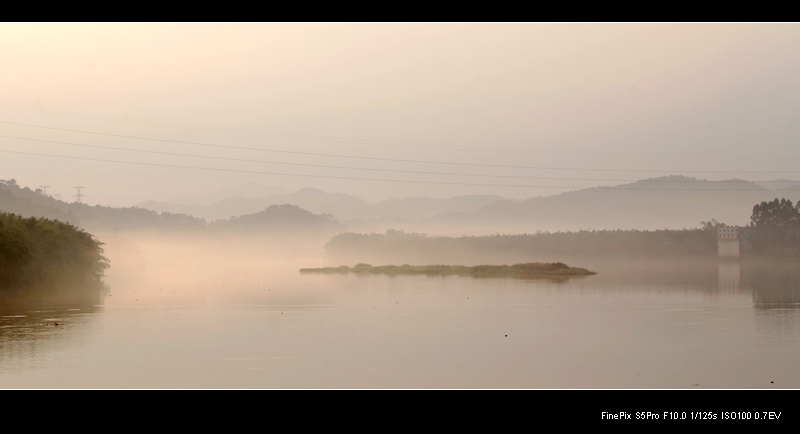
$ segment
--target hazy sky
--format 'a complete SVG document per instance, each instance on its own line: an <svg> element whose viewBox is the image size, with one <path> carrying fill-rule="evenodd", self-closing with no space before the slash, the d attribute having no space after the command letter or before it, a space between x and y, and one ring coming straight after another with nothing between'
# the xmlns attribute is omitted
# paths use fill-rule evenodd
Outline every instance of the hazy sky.
<svg viewBox="0 0 800 434"><path fill-rule="evenodd" d="M308 187L355 194L371 200L420 195L443 197L466 194L495 194L518 198L555 194L577 188L617 184L671 173L710 179L800 179L800 24L667 24L293 23L0 23L0 180L13 178L26 187L49 186L48 191L70 201L79 185L87 203L129 207L141 201L202 194L251 182L293 189Z"/></svg>

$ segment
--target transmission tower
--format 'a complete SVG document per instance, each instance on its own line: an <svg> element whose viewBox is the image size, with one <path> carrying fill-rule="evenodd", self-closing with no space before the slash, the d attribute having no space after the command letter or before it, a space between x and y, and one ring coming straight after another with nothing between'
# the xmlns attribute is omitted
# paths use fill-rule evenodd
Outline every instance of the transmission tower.
<svg viewBox="0 0 800 434"><path fill-rule="evenodd" d="M76 202L78 203L82 203L81 198L85 195L81 194L80 189L85 188L82 186L75 186L77 187L72 187L74 188L78 191L77 192L74 196L76 197Z"/></svg>
<svg viewBox="0 0 800 434"><path fill-rule="evenodd" d="M48 196L46 190L46 189L50 187L51 186L38 186L43 189L43 194L44 196Z"/></svg>

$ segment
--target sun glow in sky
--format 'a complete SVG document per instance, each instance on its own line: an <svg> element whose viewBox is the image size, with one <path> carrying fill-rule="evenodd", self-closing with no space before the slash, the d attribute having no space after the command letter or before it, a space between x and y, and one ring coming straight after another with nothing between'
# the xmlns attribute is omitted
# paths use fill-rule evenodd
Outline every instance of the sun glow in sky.
<svg viewBox="0 0 800 434"><path fill-rule="evenodd" d="M22 186L47 186L67 199L80 184L87 203L129 207L143 200L202 194L251 182L293 189L308 187L354 194L373 200L402 196L445 197L466 194L494 194L518 198L556 194L573 189L616 184L673 173L710 180L800 178L799 122L800 108L800 24L322 23L4 23L0 29L0 179L16 179Z"/></svg>

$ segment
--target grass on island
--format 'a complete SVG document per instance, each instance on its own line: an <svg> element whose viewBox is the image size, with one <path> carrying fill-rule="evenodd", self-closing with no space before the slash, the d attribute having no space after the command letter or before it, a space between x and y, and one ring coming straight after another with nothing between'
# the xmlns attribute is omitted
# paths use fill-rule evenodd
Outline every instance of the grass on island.
<svg viewBox="0 0 800 434"><path fill-rule="evenodd" d="M306 268L300 269L300 273L347 274L351 273L358 274L416 275L442 276L453 275L479 277L547 278L559 278L594 275L596 273L583 268L570 267L565 264L559 263L529 263L510 265L488 265L468 266L428 265L420 266L404 265L398 266L394 265L376 266L362 263L351 267L346 266L318 268Z"/></svg>

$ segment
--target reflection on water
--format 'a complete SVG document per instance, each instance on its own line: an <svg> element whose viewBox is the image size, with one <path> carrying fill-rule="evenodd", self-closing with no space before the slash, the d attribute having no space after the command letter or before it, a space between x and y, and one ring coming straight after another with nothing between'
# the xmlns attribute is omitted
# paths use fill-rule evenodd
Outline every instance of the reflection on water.
<svg viewBox="0 0 800 434"><path fill-rule="evenodd" d="M739 293L741 289L741 263L737 260L721 260L718 264L718 284L719 292L723 294Z"/></svg>
<svg viewBox="0 0 800 434"><path fill-rule="evenodd" d="M32 373L43 366L59 362L58 357L65 350L69 352L75 344L75 340L85 336L82 325L96 318L101 309L99 305L108 293L108 287L92 288L64 286L44 289L22 288L13 288L0 291L0 364L4 369L19 370Z"/></svg>
<svg viewBox="0 0 800 434"><path fill-rule="evenodd" d="M745 264L751 277L747 278L752 283L753 301L759 308L794 308L800 304L800 263L787 261L753 262Z"/></svg>
<svg viewBox="0 0 800 434"><path fill-rule="evenodd" d="M99 287L78 287L64 286L48 288L7 288L0 290L0 315L39 310L45 308L61 307L70 308L90 308L102 303L110 291L109 286L105 284Z"/></svg>
<svg viewBox="0 0 800 434"><path fill-rule="evenodd" d="M0 313L0 388L614 388L800 388L800 375L791 362L800 358L800 271L794 263L739 261L648 262L587 260L566 262L597 271L598 275L561 282L418 276L302 275L298 271L305 263L268 267L254 259L222 268L210 266L212 259L176 267L159 258L159 267L148 265L148 274L114 274L107 279L112 291L77 300L57 291L37 300L29 294L5 295Z"/></svg>
<svg viewBox="0 0 800 434"><path fill-rule="evenodd" d="M751 294L755 314L754 321L755 329L759 337L759 345L792 345L800 342L800 264L794 261L776 260L760 260L756 258L743 261L735 260L721 260L719 264L719 284L720 292L743 292Z"/></svg>

